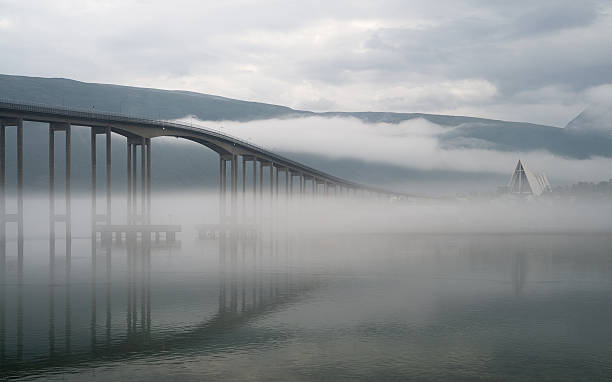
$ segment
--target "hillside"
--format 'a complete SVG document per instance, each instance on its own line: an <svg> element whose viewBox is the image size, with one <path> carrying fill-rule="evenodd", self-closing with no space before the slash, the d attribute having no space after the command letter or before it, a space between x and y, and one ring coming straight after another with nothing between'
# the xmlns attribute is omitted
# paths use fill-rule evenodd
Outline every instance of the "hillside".
<svg viewBox="0 0 612 382"><path fill-rule="evenodd" d="M368 123L384 122L394 124L417 118L421 118L444 127L447 131L438 136L440 147L447 149L474 148L512 152L546 151L568 158L584 159L594 156L612 157L612 136L593 133L596 129L565 129L521 122L512 122L470 117L416 113L366 112L337 112L317 113L293 109L283 106L238 100L200 93L89 83L63 79L0 75L0 97L7 99L115 112L150 118L175 119L192 115L202 120L217 121L223 120L246 121L266 119L316 116L329 117L353 117ZM196 146L170 144L159 142L154 145L154 180L159 187L178 188L211 187L216 185L217 166L214 153ZM286 153L294 158L341 176L368 183L380 183L392 178L409 177L415 179L451 179L458 177L465 179L466 175L432 171L423 172L381 164L368 164L353 160L318 158L306 154ZM30 189L42 189L46 187L48 169L38 164L45 162L47 154L47 135L44 125L32 123L26 132L26 186ZM89 176L77 177L89 173L87 145L74 145L74 162L75 188L86 188ZM113 147L116 166L122 166L124 153L123 143L118 136ZM72 140L87 142L89 138L87 129L74 128ZM193 163L184 171L175 171L171 164L177 160L183 163ZM490 183L503 181L500 177L489 174L472 174L481 178L490 178ZM9 144L7 148L7 165L10 169L15 149ZM367 166L377 171L359 171ZM114 175L118 181L122 174L117 170ZM7 142L12 140L9 130ZM174 158L170 162L163 158ZM10 181L12 174L7 175Z"/></svg>

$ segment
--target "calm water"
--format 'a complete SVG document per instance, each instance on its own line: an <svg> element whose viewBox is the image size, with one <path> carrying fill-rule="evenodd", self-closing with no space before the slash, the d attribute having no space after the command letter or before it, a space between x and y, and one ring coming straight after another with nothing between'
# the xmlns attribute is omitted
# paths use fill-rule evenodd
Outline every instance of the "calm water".
<svg viewBox="0 0 612 382"><path fill-rule="evenodd" d="M97 245L93 258L91 240L74 238L69 259L62 239L56 242L55 255L50 257L49 240L25 240L22 265L17 257L16 242L9 240L2 284L0 353L2 378L88 380L297 380L476 380L591 381L612 379L612 237L608 235L350 235L295 237L268 234L258 239L199 239L186 234L174 246L162 243Z"/></svg>

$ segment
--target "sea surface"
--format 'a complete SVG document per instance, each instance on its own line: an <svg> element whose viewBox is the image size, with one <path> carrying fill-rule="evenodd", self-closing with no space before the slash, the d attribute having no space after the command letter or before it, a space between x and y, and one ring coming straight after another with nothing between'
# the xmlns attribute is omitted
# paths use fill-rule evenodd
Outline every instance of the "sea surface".
<svg viewBox="0 0 612 382"><path fill-rule="evenodd" d="M140 380L390 381L395 380L450 381L609 381L612 377L612 235L602 234L479 235L475 234L368 234L302 235L265 232L259 235L182 235L178 241L102 243L77 236L66 249L66 240L24 240L21 257L15 240L6 243L0 306L0 379L49 380Z"/></svg>

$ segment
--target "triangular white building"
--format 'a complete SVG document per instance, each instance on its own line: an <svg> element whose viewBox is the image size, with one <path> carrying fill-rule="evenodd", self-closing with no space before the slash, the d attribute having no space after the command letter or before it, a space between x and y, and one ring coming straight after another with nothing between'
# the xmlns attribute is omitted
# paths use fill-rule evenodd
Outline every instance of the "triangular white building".
<svg viewBox="0 0 612 382"><path fill-rule="evenodd" d="M520 159L519 160L516 167L507 186L508 193L515 194L532 195L539 196L544 193L551 191L551 186L546 174L534 174L524 165Z"/></svg>

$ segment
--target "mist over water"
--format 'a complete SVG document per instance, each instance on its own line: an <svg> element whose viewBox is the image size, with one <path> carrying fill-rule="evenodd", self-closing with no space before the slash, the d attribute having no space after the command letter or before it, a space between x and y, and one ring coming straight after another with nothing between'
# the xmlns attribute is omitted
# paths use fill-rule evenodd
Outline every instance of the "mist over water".
<svg viewBox="0 0 612 382"><path fill-rule="evenodd" d="M599 233L612 231L612 205L606 200L563 198L535 199L511 199L502 197L470 200L447 198L410 197L406 200L379 198L338 196L326 198L321 195L313 196L311 192L301 197L297 195L290 199L282 195L270 199L268 190L264 189L264 195L257 194L256 199L248 189L244 197L237 195L237 218L262 229L277 231L282 228L299 234L404 233L570 233ZM188 238L195 234L199 225L217 225L219 218L219 195L214 192L203 190L199 192L152 192L152 224L180 224L183 228L181 237ZM25 239L47 239L49 232L48 212L49 204L48 196L30 195L25 198L24 207ZM87 194L74 194L72 200L72 236L82 238L91 237L91 196ZM112 201L112 224L123 224L126 220L126 196L115 192ZM99 196L97 207L98 214L105 212L105 200ZM59 196L56 201L56 213L64 210L64 200ZM15 209L16 201L12 198L7 198L8 211ZM7 224L10 239L16 232L14 225ZM56 223L58 234L62 232L62 224Z"/></svg>
<svg viewBox="0 0 612 382"><path fill-rule="evenodd" d="M91 242L90 196L83 193L72 198L73 228L69 254L59 222L52 258L48 238L47 197L27 196L25 200L25 236L22 261L19 257L14 233L9 229L3 270L0 344L2 377L53 380L111 379L164 380L170 374L178 380L222 379L309 380L391 380L395 379L458 380L480 377L497 380L534 379L574 380L582 376L594 381L611 372L607 330L612 314L608 303L612 297L611 216L609 204L584 201L552 200L496 200L463 202L443 199L378 200L363 198L322 198L311 195L285 200L258 196L254 208L252 193L245 194L244 220L255 234L240 231L220 233L214 228L219 218L219 196L215 192L153 193L152 224L181 224L176 242L154 241ZM125 219L125 197L117 193L113 197L112 223L121 224ZM105 207L100 197L98 213Z"/></svg>

